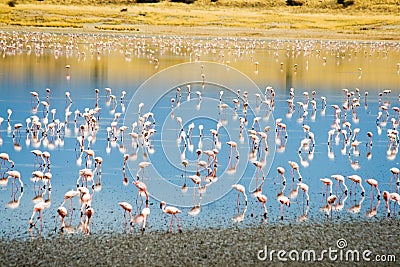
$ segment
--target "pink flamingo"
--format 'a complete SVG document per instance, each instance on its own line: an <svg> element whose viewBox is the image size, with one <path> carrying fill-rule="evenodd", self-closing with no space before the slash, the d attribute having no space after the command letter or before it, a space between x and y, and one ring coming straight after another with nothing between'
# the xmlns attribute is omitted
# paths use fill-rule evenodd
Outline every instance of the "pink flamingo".
<svg viewBox="0 0 400 267"><path fill-rule="evenodd" d="M83 231L85 234L89 234L90 232L89 224L90 224L91 219L94 214L94 210L91 206L90 208L87 208L85 212L86 219L84 221L82 227L83 225Z"/></svg>
<svg viewBox="0 0 400 267"><path fill-rule="evenodd" d="M57 212L59 216L61 219L61 225L60 230L62 234L64 232L65 224L65 217L67 216L67 212L68 213L66 208L62 206L60 206L57 210Z"/></svg>
<svg viewBox="0 0 400 267"><path fill-rule="evenodd" d="M245 187L243 185L237 184L233 184L232 187L233 188L238 191L237 205L239 206L240 204L240 193L242 193L245 199L245 205L246 207L248 203L248 199L245 191Z"/></svg>
<svg viewBox="0 0 400 267"><path fill-rule="evenodd" d="M283 180L283 184L285 185L286 181L286 179L284 175L285 173L285 169L282 167L277 167L277 171L280 176L281 174L281 176Z"/></svg>
<svg viewBox="0 0 400 267"><path fill-rule="evenodd" d="M169 231L172 232L172 225L174 216L177 220L178 224L178 230L181 234L182 232L180 225L180 219L175 215L182 212L181 211L181 210L173 206L166 206L166 202L161 200L160 207L164 213L170 214L171 216L170 226Z"/></svg>
<svg viewBox="0 0 400 267"><path fill-rule="evenodd" d="M118 204L123 208L124 212L124 222L125 226L127 222L126 219L126 214L128 211L130 218L130 223L131 225L133 221L132 210L133 208L131 204L127 202L119 202Z"/></svg>
<svg viewBox="0 0 400 267"><path fill-rule="evenodd" d="M337 198L337 196L335 195L330 195L327 199L327 205L329 206L329 210L331 214L331 219L332 217L332 205L336 202Z"/></svg>
<svg viewBox="0 0 400 267"><path fill-rule="evenodd" d="M378 187L378 182L374 179L370 178L372 179L366 179L366 183L370 185L371 187L371 199L373 198L372 189L373 186L376 190L378 194L377 198L378 198L379 201L380 197L380 191Z"/></svg>
<svg viewBox="0 0 400 267"><path fill-rule="evenodd" d="M292 161L288 161L288 162L291 167L291 171L293 182L294 180L294 171L296 170L297 173L299 177L299 181L303 180L302 179L302 177L299 171L299 166L296 162Z"/></svg>
<svg viewBox="0 0 400 267"><path fill-rule="evenodd" d="M297 184L298 188L302 190L306 196L306 203L308 207L309 204L309 195L308 190L309 192L309 186L306 184L302 182L300 182Z"/></svg>
<svg viewBox="0 0 400 267"><path fill-rule="evenodd" d="M320 181L327 187L329 187L330 191L329 192L330 197L332 194L332 185L333 183L331 179L327 178L321 178ZM327 194L327 188L326 191L325 191Z"/></svg>
<svg viewBox="0 0 400 267"><path fill-rule="evenodd" d="M68 209L69 210L73 209L72 208L72 199L77 196L81 194L80 193L78 190L70 190L66 192L64 196L64 200L61 206L64 206L65 203L68 199L70 202Z"/></svg>
<svg viewBox="0 0 400 267"><path fill-rule="evenodd" d="M398 186L400 182L399 177L400 170L396 167L392 167L390 170L393 176L396 180L396 183ZM391 180L392 182L392 177Z"/></svg>
<svg viewBox="0 0 400 267"><path fill-rule="evenodd" d="M144 194L146 198L146 206L148 206L149 201L149 197L146 184L140 181L134 181L133 184L137 187L138 191L138 195L142 195ZM137 198L136 201L137 203Z"/></svg>
<svg viewBox="0 0 400 267"><path fill-rule="evenodd" d="M22 193L23 191L24 185L21 179L21 175L19 171L13 170L6 172L10 178L11 177L14 178L13 184L14 182L15 184L15 180L18 179L20 183L20 189Z"/></svg>
<svg viewBox="0 0 400 267"><path fill-rule="evenodd" d="M289 207L290 207L290 199L286 196L284 196L283 191L279 193L277 197L277 201L281 203L281 220L283 220L284 216L284 205L285 205Z"/></svg>
<svg viewBox="0 0 400 267"><path fill-rule="evenodd" d="M364 196L365 191L363 186L362 184L362 180L360 176L356 175L352 175L348 176L348 178L349 179L353 182L352 184L356 183L360 185L361 191L362 189L361 195Z"/></svg>
<svg viewBox="0 0 400 267"><path fill-rule="evenodd" d="M345 183L345 181L344 176L343 176L339 174L334 174L336 175L331 175L331 177L335 179L338 182L339 186L343 185L344 189L344 194L347 195L348 189Z"/></svg>
<svg viewBox="0 0 400 267"><path fill-rule="evenodd" d="M233 141L227 141L226 143L228 144L230 148L229 151L229 158L232 158L232 150L235 149L236 153L236 159L240 158L239 157L239 152L237 147L237 143Z"/></svg>
<svg viewBox="0 0 400 267"><path fill-rule="evenodd" d="M264 209L264 213L263 216L266 220L267 216L267 212L268 213L266 205L267 199L267 197L263 194L261 192L260 190L260 192L256 194L257 199L262 205ZM289 204L290 206L290 203Z"/></svg>
<svg viewBox="0 0 400 267"><path fill-rule="evenodd" d="M142 228L140 229L144 232L146 227L147 219L147 218L150 214L150 209L148 207L144 207L141 213L134 217L133 221L136 223L142 223Z"/></svg>
<svg viewBox="0 0 400 267"><path fill-rule="evenodd" d="M41 221L41 225L40 228L42 229L43 222L42 221L42 214L43 210L47 207L47 204L43 201L40 202L34 205L33 212L29 221L30 225L30 228L34 227L39 220ZM33 223L34 215L35 217L36 213L40 213L39 214L35 223Z"/></svg>

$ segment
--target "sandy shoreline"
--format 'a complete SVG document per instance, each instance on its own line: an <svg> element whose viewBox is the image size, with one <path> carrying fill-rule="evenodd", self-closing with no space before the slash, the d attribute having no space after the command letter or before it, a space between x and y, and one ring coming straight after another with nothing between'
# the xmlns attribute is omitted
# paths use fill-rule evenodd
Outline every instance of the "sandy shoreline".
<svg viewBox="0 0 400 267"><path fill-rule="evenodd" d="M312 250L316 252L316 264L322 266L342 264L354 266L353 255L342 256L342 261L339 260L340 251L346 253L350 250L357 250L359 257L358 265L395 266L395 262L388 262L382 263L374 262L376 255L395 255L398 263L400 259L399 239L396 232L399 228L400 221L396 219L388 220L384 219L359 222L349 222L337 224L329 222L314 224L308 223L304 224L284 225L277 224L263 225L242 229L238 228L194 230L187 231L181 234L177 233L155 232L124 234L105 234L86 236L81 235L65 236L55 236L51 238L36 238L32 240L0 240L0 247L1 253L0 266L20 266L24 265L35 266L126 266L138 265L151 266L197 266L201 265L212 266L264 266L270 264L270 256L263 261L258 258L257 253L262 259L266 245L269 256L272 250L285 250L288 262L281 262L276 253L271 255L275 265L296 265L300 263L289 258L288 252L295 249L300 253L299 258L305 250ZM347 246L339 249L337 242L341 238L346 240ZM366 249L372 252L364 255L372 262L365 261L362 256ZM327 254L321 255L323 249L332 251L331 257Z"/></svg>
<svg viewBox="0 0 400 267"><path fill-rule="evenodd" d="M11 32L16 31L21 32L25 31L32 32L44 32L66 34L74 33L91 34L113 34L117 35L121 34L129 36L137 35L142 36L176 36L200 38L237 38L260 39L280 39L284 40L297 39L332 40L383 41L392 41L396 42L400 40L400 35L390 31L369 31L364 34L356 33L349 31L340 32L314 29L262 29L234 27L226 27L196 26L189 27L187 26L175 26L175 27L155 25L129 25L138 30L136 31L99 30L90 26L82 28L63 28L41 27L4 26L0 26L1 31Z"/></svg>

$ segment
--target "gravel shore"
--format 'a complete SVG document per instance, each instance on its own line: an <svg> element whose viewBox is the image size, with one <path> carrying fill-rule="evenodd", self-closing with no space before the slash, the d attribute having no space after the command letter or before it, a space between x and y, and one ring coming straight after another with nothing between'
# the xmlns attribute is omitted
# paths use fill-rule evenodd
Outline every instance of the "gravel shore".
<svg viewBox="0 0 400 267"><path fill-rule="evenodd" d="M338 224L328 222L316 224L309 223L303 224L281 224L261 225L249 228L241 228L192 230L181 233L152 232L123 234L96 234L85 236L80 234L37 238L25 240L17 239L0 239L0 266L131 266L135 265L152 266L239 266L270 265L272 260L274 264L280 266L294 265L298 266L302 258L302 253L306 250L305 258L309 257L307 250L314 250L316 254L316 265L322 266L343 264L348 265L354 265L353 257L350 253L346 259L347 252L357 250L359 254L358 265L395 266L395 262L376 263L376 255L395 255L400 261L400 250L398 232L400 221L396 219L355 222L346 222ZM281 254L288 262L279 261L276 251L270 259L271 250L285 250L287 254ZM319 260L323 249L334 251L331 259L327 253L323 255L323 260ZM296 254L288 254L292 249L299 252L299 261L293 261L289 256L295 259ZM362 256L365 250L372 251L366 254L371 261L367 262ZM338 243L340 239L344 239L347 246ZM265 260L258 259L265 257L265 248L268 255ZM342 261L339 257L342 252Z"/></svg>

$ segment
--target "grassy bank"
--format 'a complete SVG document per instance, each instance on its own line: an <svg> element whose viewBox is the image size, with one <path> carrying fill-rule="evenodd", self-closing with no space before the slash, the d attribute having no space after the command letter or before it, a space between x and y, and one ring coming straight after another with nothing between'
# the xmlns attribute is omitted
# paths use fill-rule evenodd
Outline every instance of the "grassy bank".
<svg viewBox="0 0 400 267"><path fill-rule="evenodd" d="M235 35L267 37L283 36L294 37L321 35L340 35L340 38L363 39L379 39L396 40L400 39L400 6L398 0L356 0L353 4L346 7L338 4L336 0L323 0L319 1L301 0L303 6L287 6L286 1L258 0L220 0L213 2L202 0L197 0L193 4L175 3L163 0L158 3L146 4L137 4L132 1L102 0L96 1L82 0L66 0L62 1L50 0L41 1L27 0L15 0L15 7L9 7L9 0L0 0L0 27L6 28L21 27L51 27L97 31L105 30L118 31L129 31L171 33L177 33L184 32L197 35L225 35L232 34L229 29L236 29Z"/></svg>

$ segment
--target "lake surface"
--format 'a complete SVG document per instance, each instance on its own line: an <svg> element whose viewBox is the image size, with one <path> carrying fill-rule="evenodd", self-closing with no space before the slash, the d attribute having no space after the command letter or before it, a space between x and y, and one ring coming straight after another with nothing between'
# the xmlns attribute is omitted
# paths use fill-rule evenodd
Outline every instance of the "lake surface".
<svg viewBox="0 0 400 267"><path fill-rule="evenodd" d="M90 148L103 159L102 171L94 174L94 191L89 184L94 212L90 226L90 233L134 231L139 232L140 226L124 227L124 213L118 203L125 200L133 205L133 214L138 215L145 206L132 182L138 179L146 184L150 197L147 231L168 230L170 217L159 208L161 199L183 211L178 215L183 230L197 228L247 226L263 223L283 223L355 220L371 220L387 216L384 199L370 198L371 189L364 179L375 178L381 191L398 192L390 167L399 167L398 142L389 145L387 131L393 128L392 119L398 124L400 116L391 108L400 106L400 44L391 42L365 42L298 40L215 39L187 38L168 36L103 35L99 34L78 35L22 32L1 32L0 97L0 115L3 119L0 131L0 152L5 152L16 165L12 168L20 172L24 186L23 193L6 173L11 164L7 162L1 164L2 182L0 186L1 236L12 238L54 234L54 229L60 226L57 210L68 190L76 189L80 170L86 168L95 169L94 159L89 163L77 140L81 135L81 125L85 125L83 150ZM351 193L345 195L333 179L333 194L338 196L331 214L321 211L327 204L325 189L319 178L342 174ZM328 146L328 131L334 129L335 111L330 105L338 105L341 110L339 127L347 132L360 130L355 139L361 142L357 149L351 148L351 141L344 142L343 134L336 132ZM288 161L297 161L302 179L309 187L310 200L308 207L303 192L299 190L296 198L297 173L293 182ZM74 212L66 217L68 232L78 231L80 222L78 198L73 200ZM29 229L29 222L35 203L46 202L41 225ZM32 172L38 170L52 173L51 190L32 180ZM268 151L263 140L253 145L248 130L264 131L265 127L270 127L268 134ZM40 166L33 153L34 149L51 152L50 167ZM315 146L298 148L306 136L302 125L308 125L315 138ZM237 192L230 187L236 183L244 184L249 200L245 208L243 196L237 206ZM46 134L26 130L26 118L32 120L37 116ZM251 193L261 185L269 213L264 217L264 208ZM277 196L280 192L292 197L290 207L285 206L283 218ZM347 176L356 174L361 177L365 192L363 197L357 184L352 186ZM47 127L54 119L66 124L58 134ZM231 154L227 141L236 141L239 156ZM218 149L217 162L204 154L205 150ZM276 133L276 122L278 118L286 125L287 135L280 130ZM201 176L200 190L190 179L197 171ZM277 170L280 166L284 167L287 181L284 186ZM83 117L96 107L102 108L95 116ZM130 133L135 122L138 139L133 140ZM264 175L255 167L253 160L261 162ZM391 206L391 217L397 217L398 207ZM289 107L287 100L291 98L294 91L294 108ZM214 138L210 130L218 128L218 141ZM144 161L152 163L142 170L138 164ZM206 169L198 166L199 159L207 163ZM373 146L369 146L368 132L372 133ZM18 122L23 125L17 133L13 129ZM40 103L30 94L37 91ZM124 154L129 154L124 172ZM351 124L349 129L343 123L345 118ZM359 103L353 113L351 103ZM74 120L76 110L83 115ZM129 127L123 132L118 132L123 125ZM72 104L66 97L66 92L70 93ZM203 152L199 155L195 152L200 146ZM13 110L8 123L8 109ZM321 97L327 98L325 109ZM306 112L299 106L308 104ZM93 129L87 121L96 122ZM314 97L316 110L311 107ZM204 127L200 137L199 125ZM185 158L187 162L186 169L182 163ZM344 88L348 89L349 97L345 94ZM379 111L383 116L377 121ZM139 113L140 102L144 104ZM97 100L95 90L99 91ZM190 134L189 127L194 126Z"/></svg>

